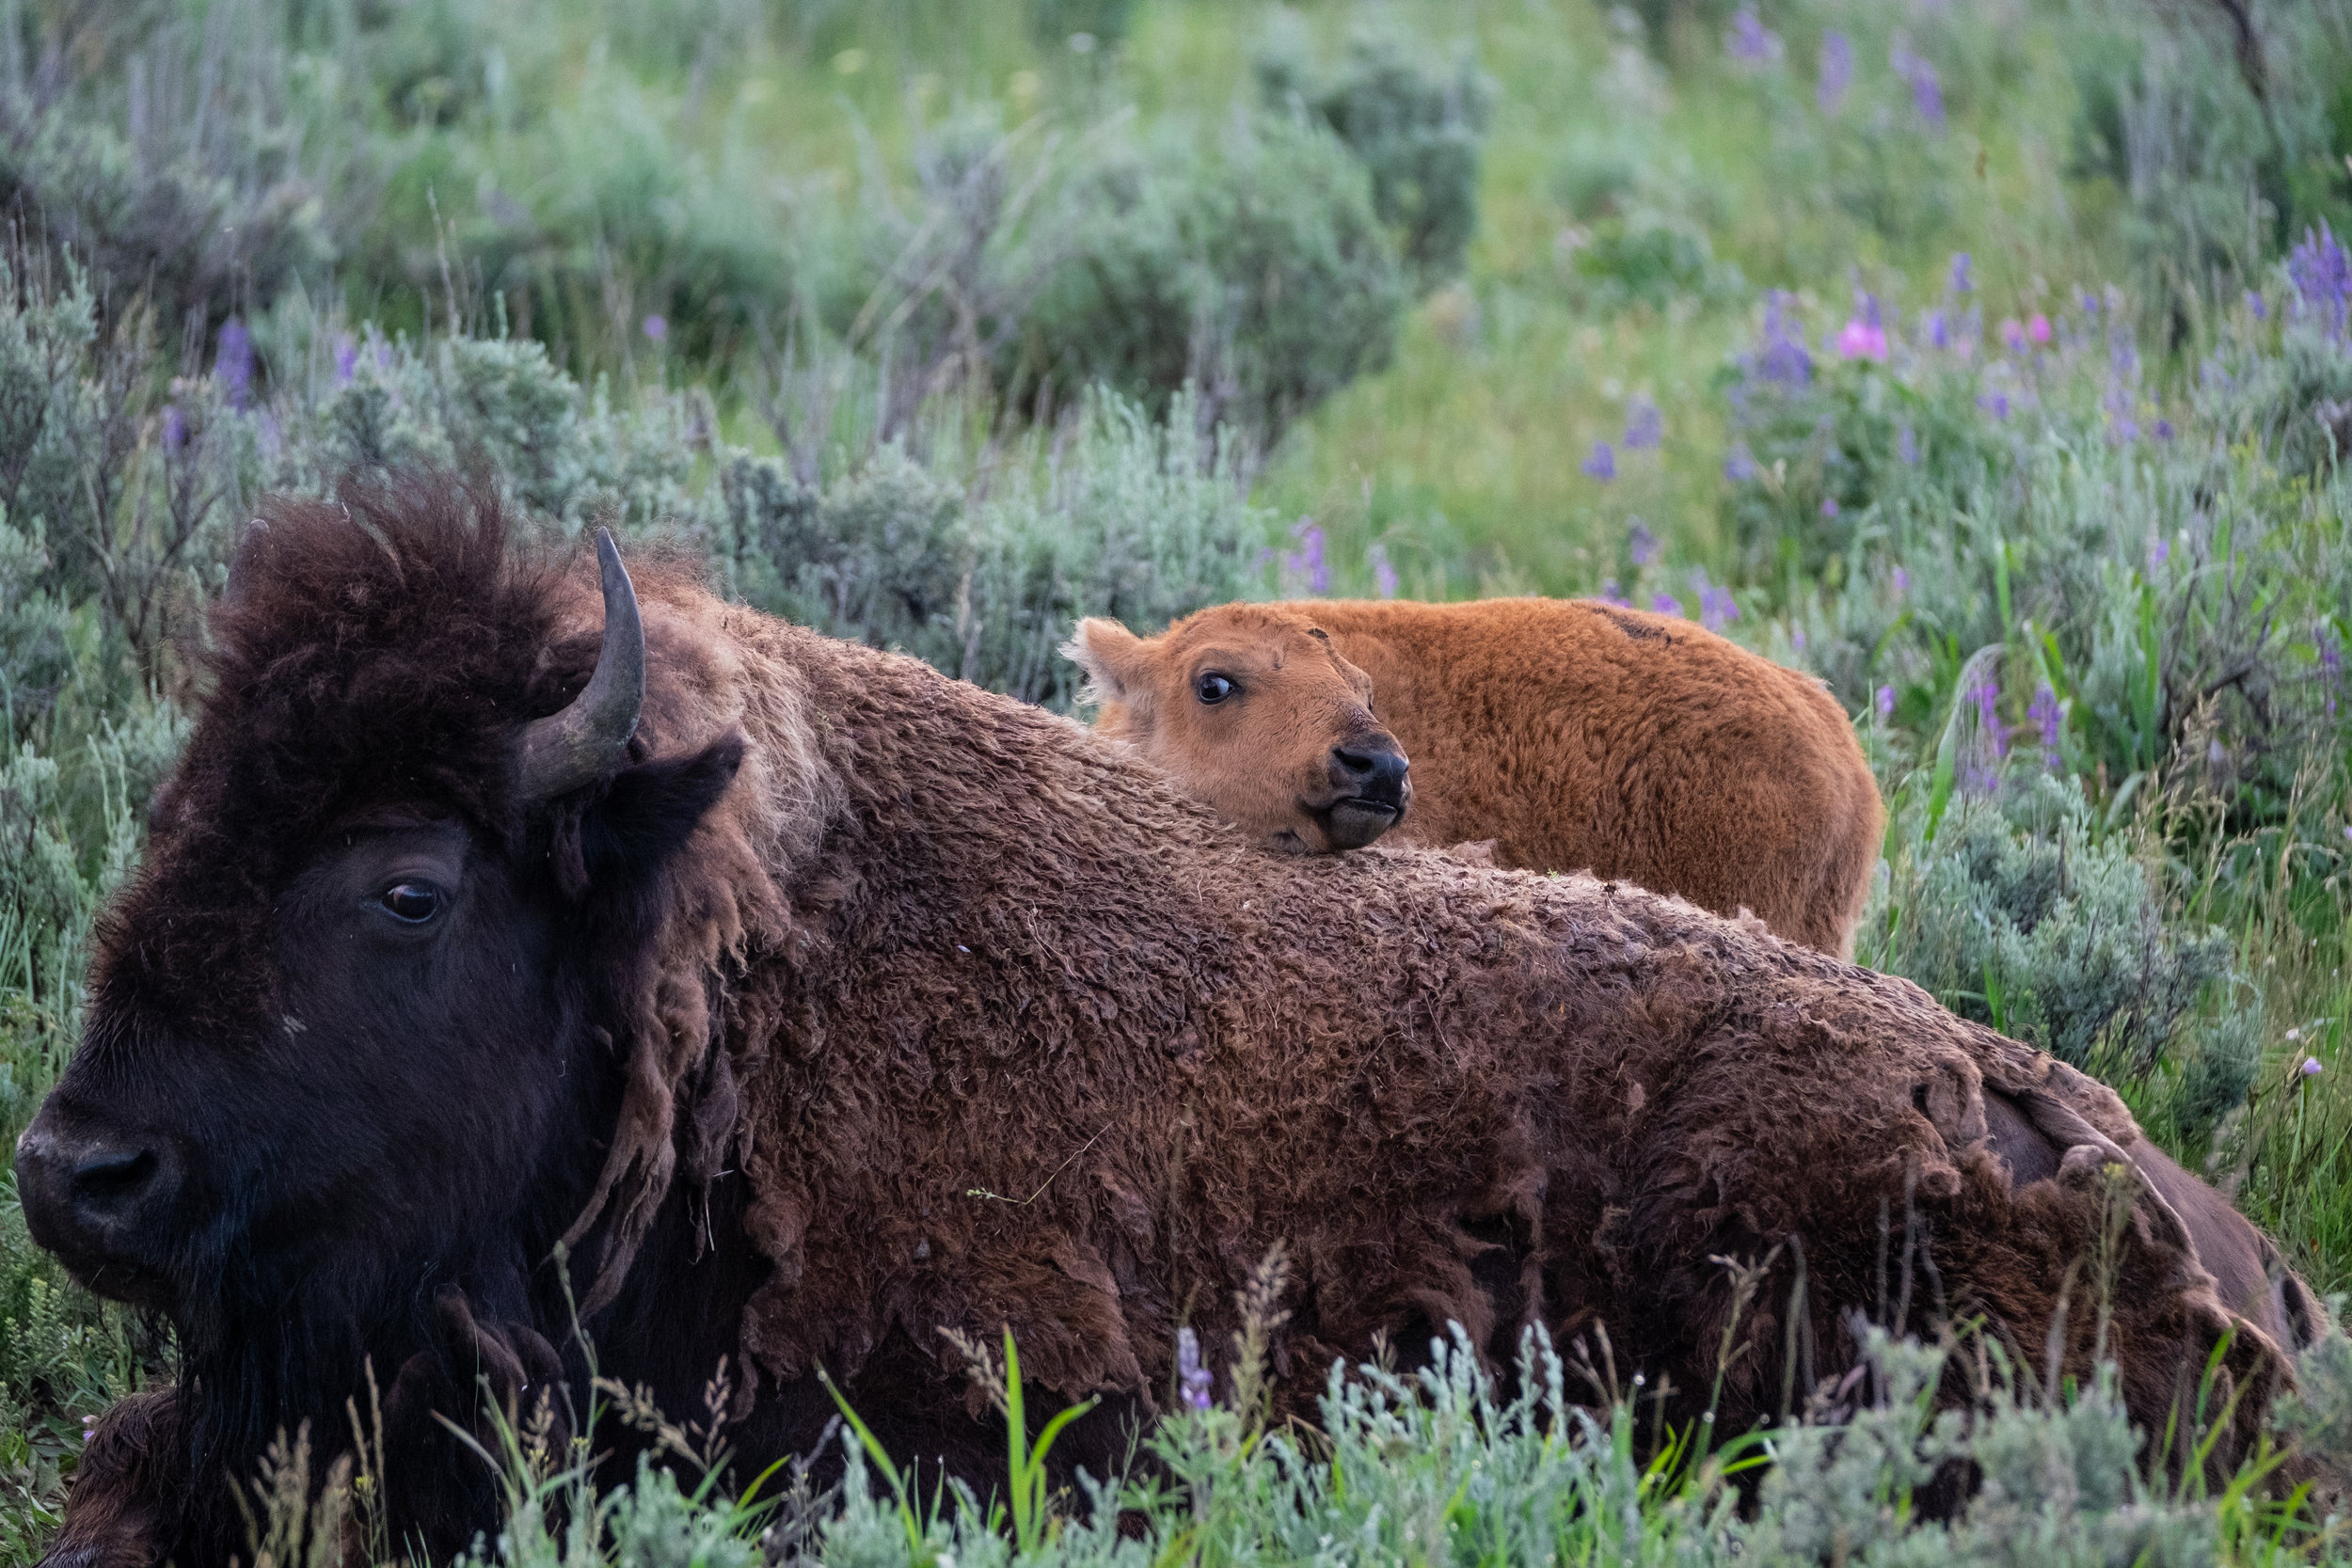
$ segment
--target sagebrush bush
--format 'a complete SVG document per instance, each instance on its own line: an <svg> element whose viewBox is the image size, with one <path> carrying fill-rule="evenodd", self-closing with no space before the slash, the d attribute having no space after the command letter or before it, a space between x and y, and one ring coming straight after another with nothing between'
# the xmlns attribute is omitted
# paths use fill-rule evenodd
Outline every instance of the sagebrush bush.
<svg viewBox="0 0 2352 1568"><path fill-rule="evenodd" d="M2202 367L2193 397L2199 413L2233 436L2262 444L2290 475L2318 475L2352 461L2352 262L2331 226L2307 230L2283 268L2283 285L2267 291L2284 319L2271 327L2264 293L2249 292L2240 328Z"/></svg>
<svg viewBox="0 0 2352 1568"><path fill-rule="evenodd" d="M7 58L40 60L34 72L0 71L0 203L56 255L76 255L117 300L143 294L175 334L184 324L200 335L232 313L264 306L299 280L321 281L338 254L341 233L372 195L366 158L339 114L331 78L293 66L281 26L262 7L229 3L200 20L130 7L75 17L72 8L34 5L8 12Z"/></svg>
<svg viewBox="0 0 2352 1568"><path fill-rule="evenodd" d="M1317 67L1299 25L1277 27L1252 58L1263 98L1277 111L1311 113L1330 128L1369 170L1374 211L1395 234L1404 262L1422 293L1458 274L1477 222L1477 196L1482 147L1499 91L1465 42L1435 59L1426 40L1393 27L1360 24L1350 34L1342 61L1327 70Z"/></svg>
<svg viewBox="0 0 2352 1568"><path fill-rule="evenodd" d="M73 672L73 652L68 641L72 619L66 606L47 589L49 559L39 527L11 527L5 508L0 508L0 708L9 717L0 733L12 733L44 714Z"/></svg>
<svg viewBox="0 0 2352 1568"><path fill-rule="evenodd" d="M1896 858L1873 924L1876 964L1917 982L1954 1010L2037 1045L2110 1082L2149 1087L2165 1069L2162 1113L2191 1146L2201 1145L2251 1087L2264 1041L2259 997L2240 983L2229 935L2172 918L2160 875L2136 857L2129 835L2092 836L2090 808L2077 788L2026 764L1998 795L1956 798L1931 839L1913 840Z"/></svg>
<svg viewBox="0 0 2352 1568"><path fill-rule="evenodd" d="M2137 265L2142 294L2165 315L2186 316L2259 281L2266 260L2307 226L2329 220L2341 230L2352 218L2352 173L2342 161L2352 150L2352 102L2344 89L2352 71L2352 8L2338 0L2264 8L2214 6L2146 8L2102 0L2082 7L2080 45L2071 52L2079 101L2072 150L2076 171L2109 179L2124 198L2121 230Z"/></svg>
<svg viewBox="0 0 2352 1568"><path fill-rule="evenodd" d="M1230 455L1218 448L1204 455L1189 404L1180 397L1165 422L1151 421L1135 405L1104 393L1085 407L1068 439L1045 453L1020 447L986 498L968 500L961 483L928 470L897 444L885 445L863 467L821 489L799 483L776 459L736 457L723 473L723 512L708 527L728 591L760 607L831 634L916 654L949 673L1029 701L1067 708L1080 677L1057 650L1077 617L1103 613L1154 628L1192 610L1262 590L1269 520L1246 502Z"/></svg>
<svg viewBox="0 0 2352 1568"><path fill-rule="evenodd" d="M1406 277L1392 238L1374 210L1367 170L1326 126L1304 114L1264 113L1229 124L1200 150L1188 136L1162 134L1108 158L1079 183L1070 222L1079 236L1038 299L1022 342L1030 376L1044 374L1065 388L1099 382L1161 408L1187 383L1199 388L1202 418L1263 434L1267 442L1342 387L1389 363L1407 297Z"/></svg>

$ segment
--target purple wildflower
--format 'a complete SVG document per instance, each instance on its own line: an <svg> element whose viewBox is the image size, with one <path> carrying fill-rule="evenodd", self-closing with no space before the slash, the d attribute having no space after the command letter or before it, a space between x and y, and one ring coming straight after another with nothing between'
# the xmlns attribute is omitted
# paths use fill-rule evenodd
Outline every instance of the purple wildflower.
<svg viewBox="0 0 2352 1568"><path fill-rule="evenodd" d="M2297 1070L2300 1076L2307 1079L2318 1076L2323 1072L2323 1066L2317 1057L2306 1056L2301 1062Z"/></svg>
<svg viewBox="0 0 2352 1568"><path fill-rule="evenodd" d="M1906 569L1899 565L1893 569L1891 577L1892 585L1899 596L1907 595L1910 585L1910 579Z"/></svg>
<svg viewBox="0 0 2352 1568"><path fill-rule="evenodd" d="M1683 611L1680 602L1669 594L1659 592L1654 594L1651 605L1652 611L1660 614L1681 616Z"/></svg>
<svg viewBox="0 0 2352 1568"><path fill-rule="evenodd" d="M1783 44L1779 37L1764 26L1753 7L1745 7L1734 15L1731 31L1726 37L1726 49L1733 58L1751 65L1776 63L1783 55Z"/></svg>
<svg viewBox="0 0 2352 1568"><path fill-rule="evenodd" d="M2047 345L2051 341L2052 332L2051 324L2046 314L2037 311L2031 317L2027 325L2026 333L2031 341L2038 346Z"/></svg>
<svg viewBox="0 0 2352 1568"><path fill-rule="evenodd" d="M2149 552L2150 572L2152 575L2168 562L2169 553L2169 545L2168 540L2158 536L2152 544Z"/></svg>
<svg viewBox="0 0 2352 1568"><path fill-rule="evenodd" d="M1311 596L1326 596L1329 592L1330 573L1325 551L1325 531L1310 517L1302 516L1290 531L1298 547L1285 555L1283 563L1285 576L1306 578Z"/></svg>
<svg viewBox="0 0 2352 1568"><path fill-rule="evenodd" d="M1820 508L1820 515L1826 518L1836 518L1840 513L1839 502L1833 497L1824 497Z"/></svg>
<svg viewBox="0 0 2352 1568"><path fill-rule="evenodd" d="M1662 436L1662 414L1652 401L1645 397L1636 399L1629 411L1622 444L1629 451L1651 450L1660 446Z"/></svg>
<svg viewBox="0 0 2352 1568"><path fill-rule="evenodd" d="M1698 600L1701 623L1708 630L1720 632L1726 624L1739 618L1739 609L1730 589L1710 583L1704 569L1698 569L1692 574L1692 582Z"/></svg>
<svg viewBox="0 0 2352 1568"><path fill-rule="evenodd" d="M2006 420L2010 412L2010 402L2006 392L1994 390L1980 394L1978 400L1979 409L1991 413L1997 419Z"/></svg>
<svg viewBox="0 0 2352 1568"><path fill-rule="evenodd" d="M2298 312L2314 317L2328 339L2343 341L2352 322L2352 261L2325 221L2315 230L2307 229L2304 240L2291 250L2287 263L2288 276L2296 291Z"/></svg>
<svg viewBox="0 0 2352 1568"><path fill-rule="evenodd" d="M1977 734L1980 744L1971 746L1971 760L1962 768L1963 788L1973 794L1991 794L1999 783L1998 765L2006 757L2008 738L1998 720L1997 705L1999 688L1996 677L1989 676L1967 690L1963 700L1974 704Z"/></svg>
<svg viewBox="0 0 2352 1568"><path fill-rule="evenodd" d="M1947 315L1943 309L1931 311L1927 318L1927 333L1931 346L1940 351L1950 348L1950 334Z"/></svg>
<svg viewBox="0 0 2352 1568"><path fill-rule="evenodd" d="M1990 675L1972 689L1970 695L1977 706L1979 730L1989 737L1994 757L1997 759L2005 758L2008 751L2008 737L1998 720L1996 706L2000 692L1997 678Z"/></svg>
<svg viewBox="0 0 2352 1568"><path fill-rule="evenodd" d="M1894 688L1890 685L1883 685L1876 689L1874 705L1878 716L1882 722L1890 721L1895 709L1896 696Z"/></svg>
<svg viewBox="0 0 2352 1568"><path fill-rule="evenodd" d="M1758 357L1765 380L1788 387L1801 387L1810 382L1811 359L1804 342L1801 329L1790 320L1789 307L1794 297L1783 291L1773 290L1766 294L1762 349Z"/></svg>
<svg viewBox="0 0 2352 1568"><path fill-rule="evenodd" d="M2061 711L2052 687L2045 682L2038 687L2033 702L2028 705L2027 716L2038 726L2043 751L2045 768L2050 771L2058 771L2061 765L2060 739Z"/></svg>
<svg viewBox="0 0 2352 1568"><path fill-rule="evenodd" d="M1946 125L1944 103L1938 75L1933 66L1923 57L1915 57L1914 68L1909 78L1914 96L1915 111L1924 124L1934 133L1942 133Z"/></svg>
<svg viewBox="0 0 2352 1568"><path fill-rule="evenodd" d="M1613 578L1604 578L1599 596L1604 602L1622 608L1631 608L1631 601L1624 596L1618 580Z"/></svg>
<svg viewBox="0 0 2352 1568"><path fill-rule="evenodd" d="M240 319L232 316L224 323L218 333L214 373L226 389L231 407L244 409L249 397L255 364L253 344L248 331Z"/></svg>
<svg viewBox="0 0 2352 1568"><path fill-rule="evenodd" d="M2267 307L2264 297L2258 291L2247 290L2244 298L2247 308L2257 321L2267 321Z"/></svg>
<svg viewBox="0 0 2352 1568"><path fill-rule="evenodd" d="M1867 312L1859 312L1846 323L1835 340L1836 350L1842 357L1884 360L1888 353L1887 336L1879 320L1875 297L1864 295L1867 302Z"/></svg>
<svg viewBox="0 0 2352 1568"><path fill-rule="evenodd" d="M1614 452L1607 441L1596 441L1591 453L1581 466L1581 471L1587 476L1605 483L1613 480L1616 474Z"/></svg>
<svg viewBox="0 0 2352 1568"><path fill-rule="evenodd" d="M656 344L666 342L668 325L664 317L658 313L649 313L643 319L642 329L645 338Z"/></svg>
<svg viewBox="0 0 2352 1568"><path fill-rule="evenodd" d="M1796 652L1803 653L1806 646L1806 637L1804 628L1800 626L1791 628L1790 635L1792 647Z"/></svg>
<svg viewBox="0 0 2352 1568"><path fill-rule="evenodd" d="M188 432L184 415L177 404L167 404L163 412L161 436L167 452L177 452L185 447Z"/></svg>
<svg viewBox="0 0 2352 1568"><path fill-rule="evenodd" d="M1177 1353L1180 1398L1185 1406L1196 1411L1208 1411L1213 1405L1213 1374L1202 1364L1197 1333L1188 1326L1178 1329Z"/></svg>
<svg viewBox="0 0 2352 1568"><path fill-rule="evenodd" d="M1843 33L1833 30L1823 33L1820 51L1817 104L1822 114L1835 116L1841 107L1852 75L1852 51L1851 42Z"/></svg>
<svg viewBox="0 0 2352 1568"><path fill-rule="evenodd" d="M2004 346L2013 353L2022 352L2026 344L2026 328L2014 317L2002 319L1998 330Z"/></svg>
<svg viewBox="0 0 2352 1568"><path fill-rule="evenodd" d="M2168 442L2174 438L2175 430L2169 419L2159 418L2154 423L2153 434L2157 440Z"/></svg>
<svg viewBox="0 0 2352 1568"><path fill-rule="evenodd" d="M1908 466L1915 466L1919 459L1918 448L1913 428L1906 423L1899 429L1898 451L1901 461Z"/></svg>
<svg viewBox="0 0 2352 1568"><path fill-rule="evenodd" d="M1965 294L1973 292L1972 257L1968 252L1954 253L1951 259L1947 279L1947 290L1956 294Z"/></svg>
<svg viewBox="0 0 2352 1568"><path fill-rule="evenodd" d="M1945 128L1946 119L1939 76L1931 62L1912 51L1903 38L1898 35L1890 46L1889 64L1894 72L1907 83L1912 90L1916 115L1930 131L1940 134Z"/></svg>
<svg viewBox="0 0 2352 1568"><path fill-rule="evenodd" d="M335 384L340 387L350 385L355 376L358 355L357 342L347 334L339 334L335 341L333 355Z"/></svg>
<svg viewBox="0 0 2352 1568"><path fill-rule="evenodd" d="M1727 481L1735 483L1745 483L1755 479L1758 471L1757 466L1745 440L1735 440L1726 456L1724 466L1724 473Z"/></svg>
<svg viewBox="0 0 2352 1568"><path fill-rule="evenodd" d="M1399 588L1399 578L1383 545L1375 543L1367 549L1367 559L1373 573L1376 595L1383 599L1395 597Z"/></svg>
<svg viewBox="0 0 2352 1568"><path fill-rule="evenodd" d="M1631 523L1628 537L1629 555L1633 564L1638 568L1646 566L1658 559L1660 548L1658 539L1637 519Z"/></svg>

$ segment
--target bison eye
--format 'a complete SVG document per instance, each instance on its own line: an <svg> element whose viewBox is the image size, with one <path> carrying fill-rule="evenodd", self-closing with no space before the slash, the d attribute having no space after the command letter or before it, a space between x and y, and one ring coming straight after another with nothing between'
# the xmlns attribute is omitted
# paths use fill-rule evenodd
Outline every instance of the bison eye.
<svg viewBox="0 0 2352 1568"><path fill-rule="evenodd" d="M1209 673L1201 676L1197 680L1196 690L1199 701L1204 705L1214 705L1226 700L1237 689L1235 683L1222 674Z"/></svg>
<svg viewBox="0 0 2352 1568"><path fill-rule="evenodd" d="M385 891L380 897L381 906L395 918L409 924L421 924L431 919L439 911L442 896L440 890L432 884L420 881L404 881Z"/></svg>

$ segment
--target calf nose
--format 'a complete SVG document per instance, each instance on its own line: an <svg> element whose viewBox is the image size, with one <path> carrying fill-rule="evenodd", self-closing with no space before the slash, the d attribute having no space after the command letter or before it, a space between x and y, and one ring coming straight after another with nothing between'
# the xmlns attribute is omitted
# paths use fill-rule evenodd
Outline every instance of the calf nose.
<svg viewBox="0 0 2352 1568"><path fill-rule="evenodd" d="M29 1228L40 1244L70 1257L107 1252L167 1201L177 1182L168 1162L157 1149L134 1142L66 1136L44 1130L38 1121L18 1141L15 1159L19 1193Z"/></svg>
<svg viewBox="0 0 2352 1568"><path fill-rule="evenodd" d="M1330 775L1335 785L1351 790L1359 797L1394 801L1400 797L1410 761L1392 746L1359 741L1332 748Z"/></svg>

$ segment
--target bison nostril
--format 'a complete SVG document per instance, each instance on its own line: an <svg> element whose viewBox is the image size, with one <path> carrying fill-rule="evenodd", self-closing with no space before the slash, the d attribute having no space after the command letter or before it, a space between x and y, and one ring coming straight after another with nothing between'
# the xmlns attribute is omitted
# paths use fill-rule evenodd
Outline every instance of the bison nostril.
<svg viewBox="0 0 2352 1568"><path fill-rule="evenodd" d="M72 1168L71 1179L75 1198L86 1204L111 1205L135 1196L151 1183L160 1164L151 1149L105 1149L86 1155Z"/></svg>
<svg viewBox="0 0 2352 1568"><path fill-rule="evenodd" d="M1381 784L1393 785L1404 778L1409 768L1409 761L1395 750L1366 748L1360 751L1336 746L1331 752L1335 781L1359 788Z"/></svg>

